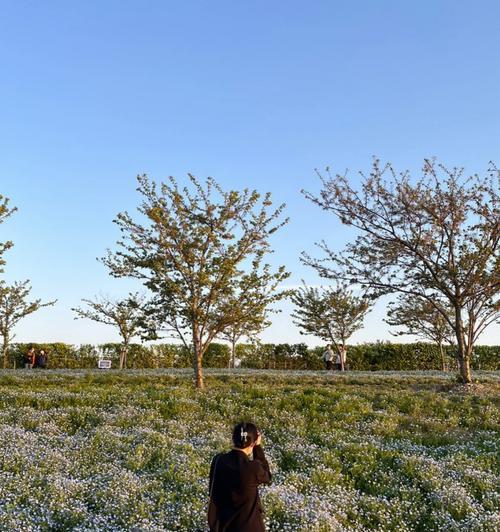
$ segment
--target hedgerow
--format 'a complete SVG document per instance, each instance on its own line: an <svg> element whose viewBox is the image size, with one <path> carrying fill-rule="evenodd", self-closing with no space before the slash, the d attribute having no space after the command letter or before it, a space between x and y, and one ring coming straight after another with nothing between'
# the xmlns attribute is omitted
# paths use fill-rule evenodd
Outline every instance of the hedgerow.
<svg viewBox="0 0 500 532"><path fill-rule="evenodd" d="M427 343L415 343L401 344L385 342L377 342L349 346L347 353L348 368L352 370L371 371L387 370L385 371L437 370L441 369L441 358L436 345ZM315 370L323 368L322 355L324 347L309 348L304 344L241 344L236 346L236 356L241 362L242 367L258 369L306 369ZM118 367L120 344L112 343L97 345L82 345L78 346L61 343L16 343L10 347L10 367L23 367L22 357L30 346L49 352L49 364L51 368L95 368L99 357L112 359L113 367ZM140 344L131 344L127 367L131 369L156 368L179 368L192 366L192 353L182 345L162 343L150 345ZM477 345L475 349L472 364L473 369L496 371L500 369L500 346ZM204 357L204 367L227 368L230 360L230 350L226 344L212 343ZM445 348L447 368L451 370L456 370L456 362L453 348L448 346Z"/></svg>

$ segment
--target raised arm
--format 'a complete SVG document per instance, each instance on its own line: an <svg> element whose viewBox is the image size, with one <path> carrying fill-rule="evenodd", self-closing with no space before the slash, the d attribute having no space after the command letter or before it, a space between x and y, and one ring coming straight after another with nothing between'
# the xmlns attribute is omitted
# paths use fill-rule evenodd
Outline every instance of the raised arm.
<svg viewBox="0 0 500 532"><path fill-rule="evenodd" d="M253 462L255 465L255 480L257 485L262 484L267 484L271 482L271 475L269 465L262 448L260 444L253 447Z"/></svg>

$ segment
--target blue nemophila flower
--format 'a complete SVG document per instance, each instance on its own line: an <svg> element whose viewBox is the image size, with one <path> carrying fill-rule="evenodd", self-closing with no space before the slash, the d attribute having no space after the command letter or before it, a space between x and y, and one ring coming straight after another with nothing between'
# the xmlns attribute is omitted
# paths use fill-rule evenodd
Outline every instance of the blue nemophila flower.
<svg viewBox="0 0 500 532"><path fill-rule="evenodd" d="M105 375L86 372L49 372L39 382L34 374L15 375L15 382L0 382L0 530L153 531L192 531L205 529L208 471L212 455L228 448L231 426L243 416L255 420L264 432L264 443L273 474L273 484L261 490L268 530L277 531L452 530L497 530L500 526L497 458L499 449L495 421L498 409L489 395L479 398L435 391L435 381L439 376L389 374L343 377L343 381L325 380L323 373L305 372L207 372L208 388L202 395L192 391L189 371L142 371ZM479 399L485 408L478 412Z"/></svg>

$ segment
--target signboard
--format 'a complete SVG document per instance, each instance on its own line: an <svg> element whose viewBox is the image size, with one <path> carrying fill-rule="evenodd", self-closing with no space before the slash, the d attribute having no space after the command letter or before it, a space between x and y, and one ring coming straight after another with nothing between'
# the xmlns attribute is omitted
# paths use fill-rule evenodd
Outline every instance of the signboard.
<svg viewBox="0 0 500 532"><path fill-rule="evenodd" d="M111 369L111 360L103 359L99 359L98 362L98 368L101 369Z"/></svg>

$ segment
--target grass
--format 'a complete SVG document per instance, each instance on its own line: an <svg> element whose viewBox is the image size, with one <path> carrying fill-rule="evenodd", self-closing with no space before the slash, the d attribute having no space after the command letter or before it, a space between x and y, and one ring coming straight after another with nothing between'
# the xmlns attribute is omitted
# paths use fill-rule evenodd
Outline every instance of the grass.
<svg viewBox="0 0 500 532"><path fill-rule="evenodd" d="M243 419L254 420L264 431L264 443L273 474L273 484L261 490L268 529L285 531L376 530L464 530L491 531L499 529L500 476L498 447L500 374L476 373L478 382L469 388L456 384L454 376L435 372L398 372L331 374L320 372L238 371L207 370L205 392L194 391L190 370L96 371L20 371L0 371L0 530L138 530L204 530L208 469L212 455L228 448L232 424Z"/></svg>

